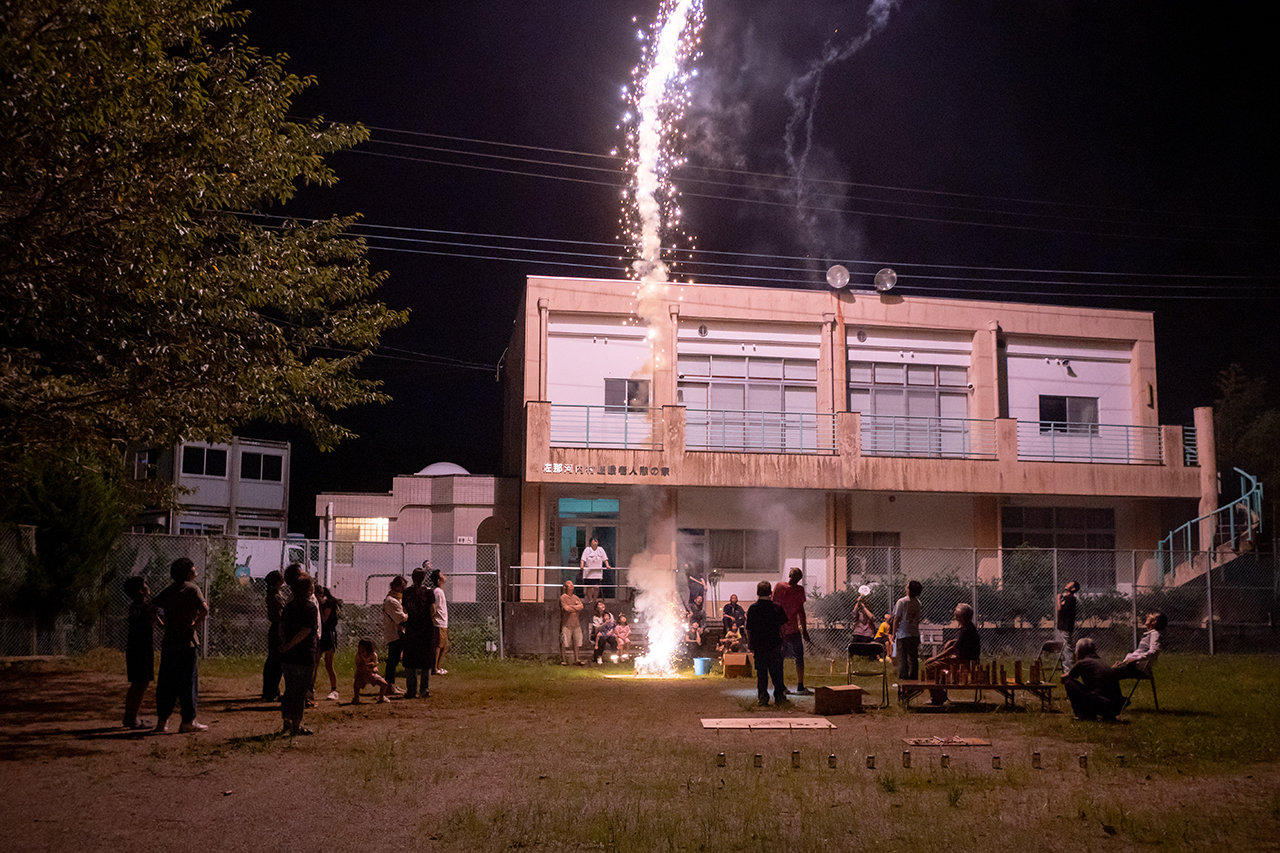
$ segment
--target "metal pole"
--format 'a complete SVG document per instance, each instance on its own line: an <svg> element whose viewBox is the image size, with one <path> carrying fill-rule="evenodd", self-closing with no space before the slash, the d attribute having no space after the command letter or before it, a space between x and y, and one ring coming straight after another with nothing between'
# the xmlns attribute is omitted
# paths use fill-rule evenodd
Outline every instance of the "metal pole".
<svg viewBox="0 0 1280 853"><path fill-rule="evenodd" d="M1138 576L1136 572L1136 552L1131 550L1131 577L1132 581L1131 590L1131 618L1133 639L1132 640L1133 648L1137 649L1138 641L1138 631L1137 608L1136 603L1138 591Z"/></svg>
<svg viewBox="0 0 1280 853"><path fill-rule="evenodd" d="M499 659L504 661L505 657L504 623L503 604L501 592L501 572L500 545L496 543L493 546L496 585L495 589L498 599L498 643Z"/></svg>

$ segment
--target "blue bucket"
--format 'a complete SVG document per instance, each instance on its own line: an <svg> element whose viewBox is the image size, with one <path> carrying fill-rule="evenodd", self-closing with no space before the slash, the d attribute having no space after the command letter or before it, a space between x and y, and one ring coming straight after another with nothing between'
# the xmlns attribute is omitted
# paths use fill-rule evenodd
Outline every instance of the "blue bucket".
<svg viewBox="0 0 1280 853"><path fill-rule="evenodd" d="M712 660L711 658L693 658L695 676L705 676L710 675Z"/></svg>

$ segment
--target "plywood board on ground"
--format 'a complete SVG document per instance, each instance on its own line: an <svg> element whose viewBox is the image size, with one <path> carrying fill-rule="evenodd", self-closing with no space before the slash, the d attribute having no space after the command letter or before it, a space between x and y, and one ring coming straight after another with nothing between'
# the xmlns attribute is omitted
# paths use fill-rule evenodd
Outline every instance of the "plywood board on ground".
<svg viewBox="0 0 1280 853"><path fill-rule="evenodd" d="M836 728L828 720L802 717L767 718L763 717L748 717L744 718L704 718L700 721L705 729L749 729L753 730L768 729L788 730L793 729L821 729Z"/></svg>

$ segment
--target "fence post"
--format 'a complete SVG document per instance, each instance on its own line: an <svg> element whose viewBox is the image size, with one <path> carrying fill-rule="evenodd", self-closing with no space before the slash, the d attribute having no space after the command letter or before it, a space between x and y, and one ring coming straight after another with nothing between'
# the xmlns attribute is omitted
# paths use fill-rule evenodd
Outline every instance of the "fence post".
<svg viewBox="0 0 1280 853"><path fill-rule="evenodd" d="M211 587L209 567L210 555L210 537L204 537L204 565L203 569L204 581L204 596L207 604L211 598ZM211 606L202 623L202 639L200 653L200 658L207 658L209 641L209 623L214 614Z"/></svg>
<svg viewBox="0 0 1280 853"><path fill-rule="evenodd" d="M1131 612L1132 642L1132 647L1136 649L1138 645L1138 631L1137 608L1136 602L1138 591L1138 575L1136 569L1136 551L1131 551L1131 576L1132 580L1131 591Z"/></svg>
<svg viewBox="0 0 1280 853"><path fill-rule="evenodd" d="M978 600L977 589L979 580L979 568L976 548L971 548L972 575L972 584L971 591L972 605L974 612L974 618L975 624L979 621L978 616Z"/></svg>
<svg viewBox="0 0 1280 853"><path fill-rule="evenodd" d="M500 547L499 543L493 543L493 562L495 574L495 592L497 599L498 642L499 660L505 660L504 620L502 595Z"/></svg>
<svg viewBox="0 0 1280 853"><path fill-rule="evenodd" d="M1207 621L1209 653L1212 657L1215 653L1214 640L1214 615L1212 593L1212 586L1211 577L1214 563L1213 562L1214 552L1208 553L1207 565L1205 574L1206 584Z"/></svg>

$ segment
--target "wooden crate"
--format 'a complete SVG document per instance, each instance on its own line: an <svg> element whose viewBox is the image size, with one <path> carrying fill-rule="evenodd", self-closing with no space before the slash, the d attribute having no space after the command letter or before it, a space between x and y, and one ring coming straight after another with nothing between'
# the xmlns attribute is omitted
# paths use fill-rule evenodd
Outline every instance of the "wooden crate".
<svg viewBox="0 0 1280 853"><path fill-rule="evenodd" d="M862 697L867 692L862 688L856 685L839 685L835 686L820 686L815 689L815 713L822 716L845 714L852 714L862 713Z"/></svg>

